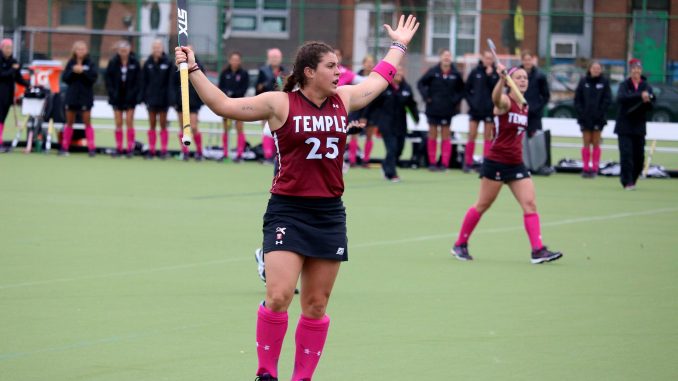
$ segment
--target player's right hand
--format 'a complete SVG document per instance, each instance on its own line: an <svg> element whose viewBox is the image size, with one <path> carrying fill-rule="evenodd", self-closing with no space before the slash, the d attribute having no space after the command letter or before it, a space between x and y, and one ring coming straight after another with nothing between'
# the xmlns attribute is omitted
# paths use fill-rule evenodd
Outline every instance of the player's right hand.
<svg viewBox="0 0 678 381"><path fill-rule="evenodd" d="M503 64L499 63L496 64L497 68L497 71L500 76L500 78L504 78L506 72L506 68Z"/></svg>
<svg viewBox="0 0 678 381"><path fill-rule="evenodd" d="M190 68L196 62L194 53L190 47L184 46L179 47L175 47L175 63L178 67L182 63L186 62Z"/></svg>

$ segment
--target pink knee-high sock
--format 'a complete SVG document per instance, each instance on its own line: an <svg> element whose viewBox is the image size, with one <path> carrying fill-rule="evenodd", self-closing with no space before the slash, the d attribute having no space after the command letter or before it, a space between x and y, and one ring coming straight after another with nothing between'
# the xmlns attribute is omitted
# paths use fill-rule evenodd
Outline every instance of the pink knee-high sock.
<svg viewBox="0 0 678 381"><path fill-rule="evenodd" d="M4 123L0 122L0 144L2 143L2 139L4 127Z"/></svg>
<svg viewBox="0 0 678 381"><path fill-rule="evenodd" d="M326 315L320 319L311 319L302 315L299 320L295 336L296 342L295 364L293 373L292 380L297 381L306 380L310 381L316 368L321 356L327 336L330 322L330 318Z"/></svg>
<svg viewBox="0 0 678 381"><path fill-rule="evenodd" d="M437 140L435 139L428 139L427 143L428 157L429 165L434 167L437 163Z"/></svg>
<svg viewBox="0 0 678 381"><path fill-rule="evenodd" d="M273 157L275 149L275 142L273 138L266 135L265 134L262 138L262 146L265 160L266 159L270 159Z"/></svg>
<svg viewBox="0 0 678 381"><path fill-rule="evenodd" d="M583 164L583 170L584 172L588 172L590 170L590 166L589 165L591 153L590 148L585 146L586 147L582 147L581 152Z"/></svg>
<svg viewBox="0 0 678 381"><path fill-rule="evenodd" d="M183 133L181 130L178 134L179 142L181 149L181 150L184 155L188 155L189 154L189 150L187 146L186 146L182 143Z"/></svg>
<svg viewBox="0 0 678 381"><path fill-rule="evenodd" d="M96 147L95 146L95 132L92 125L86 125L85 130L86 139L88 147L88 151L94 151Z"/></svg>
<svg viewBox="0 0 678 381"><path fill-rule="evenodd" d="M601 155L601 150L600 146L595 146L593 147L592 158L592 170L596 172L598 172L600 163Z"/></svg>
<svg viewBox="0 0 678 381"><path fill-rule="evenodd" d="M454 245L460 245L468 243L468 241L473 231L480 220L482 215L474 207L468 208L468 210L464 218L460 232L457 240Z"/></svg>
<svg viewBox="0 0 678 381"><path fill-rule="evenodd" d="M473 156L475 149L475 141L470 141L466 143L465 154L465 163L468 167L473 165Z"/></svg>
<svg viewBox="0 0 678 381"><path fill-rule="evenodd" d="M69 150L69 148L72 138L73 133L73 129L72 125L66 125L63 130L62 135L62 141L61 146L62 150L67 151Z"/></svg>
<svg viewBox="0 0 678 381"><path fill-rule="evenodd" d="M238 158L241 158L246 146L246 140L245 133L243 132L238 132L237 137L237 149L236 153Z"/></svg>
<svg viewBox="0 0 678 381"><path fill-rule="evenodd" d="M483 156L486 157L489 153L490 150L492 146L492 140L485 140L483 146Z"/></svg>
<svg viewBox="0 0 678 381"><path fill-rule="evenodd" d="M167 152L168 145L169 141L169 134L167 130L168 129L161 129L160 131L161 151L162 154L166 154Z"/></svg>
<svg viewBox="0 0 678 381"><path fill-rule="evenodd" d="M441 143L441 159L443 168L447 169L449 166L451 155L451 141L446 139L442 139L444 140Z"/></svg>
<svg viewBox="0 0 678 381"><path fill-rule="evenodd" d="M277 366L288 325L288 316L287 312L275 312L270 310L264 306L260 305L257 316L256 333L256 340L258 360L258 366L257 375L262 375L267 373L276 378L278 377L277 370Z"/></svg>
<svg viewBox="0 0 678 381"><path fill-rule="evenodd" d="M369 163L371 155L371 152L373 148L373 140L367 140L364 147L363 162L365 164Z"/></svg>
<svg viewBox="0 0 678 381"><path fill-rule="evenodd" d="M114 131L116 146L117 151L120 152L122 151L123 139L123 133L122 129L117 129Z"/></svg>
<svg viewBox="0 0 678 381"><path fill-rule="evenodd" d="M530 213L524 215L524 223L525 229L528 235L532 249L535 250L541 249L543 247L541 234L540 227L539 217L538 213Z"/></svg>
<svg viewBox="0 0 678 381"><path fill-rule="evenodd" d="M223 156L224 158L228 158L228 153L229 149L228 142L228 132L223 132L222 137Z"/></svg>
<svg viewBox="0 0 678 381"><path fill-rule="evenodd" d="M349 142L349 163L352 165L356 164L357 158L358 144L358 140L355 138L351 138Z"/></svg>
<svg viewBox="0 0 678 381"><path fill-rule="evenodd" d="M149 129L148 132L149 150L152 155L155 155L156 151L157 135L157 133L155 129Z"/></svg>
<svg viewBox="0 0 678 381"><path fill-rule="evenodd" d="M196 152L198 155L202 155L203 151L202 150L202 136L200 132L196 132L193 137L196 145Z"/></svg>
<svg viewBox="0 0 678 381"><path fill-rule="evenodd" d="M127 127L127 146L128 152L130 152L134 151L135 141L135 131L133 127Z"/></svg>

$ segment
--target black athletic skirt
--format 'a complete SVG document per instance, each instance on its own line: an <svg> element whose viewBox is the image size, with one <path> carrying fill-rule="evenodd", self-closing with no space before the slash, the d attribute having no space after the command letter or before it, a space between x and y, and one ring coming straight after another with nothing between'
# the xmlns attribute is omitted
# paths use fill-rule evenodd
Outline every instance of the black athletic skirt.
<svg viewBox="0 0 678 381"><path fill-rule="evenodd" d="M484 177L491 180L500 181L507 183L515 180L519 180L532 177L531 176L529 171L524 164L507 164L485 159L484 158L480 173L480 178Z"/></svg>
<svg viewBox="0 0 678 381"><path fill-rule="evenodd" d="M312 198L287 196L272 194L269 200L263 223L263 249L264 253L281 250L294 252L307 257L320 258L341 261L348 261L346 218L345 208L341 198L324 198L318 199Z"/></svg>

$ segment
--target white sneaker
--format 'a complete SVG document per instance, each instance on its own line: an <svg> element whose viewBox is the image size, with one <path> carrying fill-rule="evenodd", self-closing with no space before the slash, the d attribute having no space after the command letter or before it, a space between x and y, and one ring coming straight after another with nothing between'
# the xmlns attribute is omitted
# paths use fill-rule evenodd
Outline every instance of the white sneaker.
<svg viewBox="0 0 678 381"><path fill-rule="evenodd" d="M266 282L265 271L264 258L264 254L262 248L257 248L255 251L255 259L257 263L257 268L258 274L260 278L264 283Z"/></svg>

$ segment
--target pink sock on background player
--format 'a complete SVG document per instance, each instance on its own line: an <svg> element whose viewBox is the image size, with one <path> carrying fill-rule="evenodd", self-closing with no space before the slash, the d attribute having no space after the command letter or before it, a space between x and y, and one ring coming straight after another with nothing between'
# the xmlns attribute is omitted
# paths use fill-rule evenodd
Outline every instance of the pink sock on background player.
<svg viewBox="0 0 678 381"><path fill-rule="evenodd" d="M590 169L590 164L589 166L591 152L589 147L582 147L581 152L583 164L583 171L587 173Z"/></svg>
<svg viewBox="0 0 678 381"><path fill-rule="evenodd" d="M371 154L373 147L373 140L368 140L365 142L363 160L363 164L369 164L370 158L371 158Z"/></svg>
<svg viewBox="0 0 678 381"><path fill-rule="evenodd" d="M429 165L430 166L435 166L437 163L437 140L435 139L431 139L429 138L427 142L428 157Z"/></svg>
<svg viewBox="0 0 678 381"><path fill-rule="evenodd" d="M465 154L465 163L468 167L473 165L473 156L475 149L475 141L470 141L466 143Z"/></svg>
<svg viewBox="0 0 678 381"><path fill-rule="evenodd" d="M288 325L288 316L287 312L275 312L270 310L263 305L260 305L257 316L256 335L256 340L258 360L258 366L257 375L261 375L267 373L274 377L278 378L277 366Z"/></svg>
<svg viewBox="0 0 678 381"><path fill-rule="evenodd" d="M242 132L238 132L237 137L237 158L241 158L246 146L246 139L244 131Z"/></svg>
<svg viewBox="0 0 678 381"><path fill-rule="evenodd" d="M595 146L593 147L592 158L592 169L594 172L598 172L600 163L601 155L601 150L600 146Z"/></svg>
<svg viewBox="0 0 678 381"><path fill-rule="evenodd" d="M296 342L295 362L292 380L311 380L322 354L327 336L330 322L330 318L326 315L320 319L311 319L302 315L299 320L295 336Z"/></svg>
<svg viewBox="0 0 678 381"><path fill-rule="evenodd" d="M451 157L451 141L447 139L443 139L441 143L441 160L443 168L445 169L449 168L449 165Z"/></svg>
<svg viewBox="0 0 678 381"><path fill-rule="evenodd" d="M149 129L148 132L149 150L151 154L151 155L155 155L156 151L157 135L157 133L155 129Z"/></svg>
<svg viewBox="0 0 678 381"><path fill-rule="evenodd" d="M93 152L95 149L95 132L92 125L86 125L85 130L86 142L87 140L88 151Z"/></svg>
<svg viewBox="0 0 678 381"><path fill-rule="evenodd" d="M62 139L61 146L63 151L68 151L70 146L71 140L72 142L73 129L72 125L66 125L63 130L62 135Z"/></svg>
<svg viewBox="0 0 678 381"><path fill-rule="evenodd" d="M133 127L127 127L127 146L128 152L132 152L134 151L135 143L135 131Z"/></svg>
<svg viewBox="0 0 678 381"><path fill-rule="evenodd" d="M492 146L492 140L485 140L483 146L483 156L486 157L489 153Z"/></svg>
<svg viewBox="0 0 678 381"><path fill-rule="evenodd" d="M185 156L189 154L189 150L188 147L183 144L182 140L183 136L183 132L181 130L178 134L179 142L183 155Z"/></svg>
<svg viewBox="0 0 678 381"><path fill-rule="evenodd" d="M351 138L349 142L349 163L352 165L356 164L357 160L358 142L359 141L355 138Z"/></svg>
<svg viewBox="0 0 678 381"><path fill-rule="evenodd" d="M262 138L262 146L265 160L266 159L267 160L272 158L274 154L275 148L275 142L273 138L266 135L265 134Z"/></svg>
<svg viewBox="0 0 678 381"><path fill-rule="evenodd" d="M161 129L160 134L161 148L161 152L163 155L167 153L167 151L169 140L169 134L167 130L168 129Z"/></svg>
<svg viewBox="0 0 678 381"><path fill-rule="evenodd" d="M2 143L2 139L4 127L4 123L1 123L0 121L0 144Z"/></svg>
<svg viewBox="0 0 678 381"><path fill-rule="evenodd" d="M228 132L226 131L222 133L222 138L223 156L224 158L228 158L228 139Z"/></svg>
<svg viewBox="0 0 678 381"><path fill-rule="evenodd" d="M122 129L117 129L114 131L116 146L117 151L120 152L122 151L123 139L123 133Z"/></svg>
<svg viewBox="0 0 678 381"><path fill-rule="evenodd" d="M541 234L539 217L538 213L530 213L524 215L524 223L525 229L528 235L532 249L535 250L541 249L543 247Z"/></svg>
<svg viewBox="0 0 678 381"><path fill-rule="evenodd" d="M457 241L456 240L455 245L460 245L468 243L468 241L473 231L477 225L482 216L474 207L470 207L467 212L462 223L462 227L461 227Z"/></svg>
<svg viewBox="0 0 678 381"><path fill-rule="evenodd" d="M202 150L202 136L200 132L196 132L193 137L196 145L196 152L198 155L202 155L203 151Z"/></svg>

